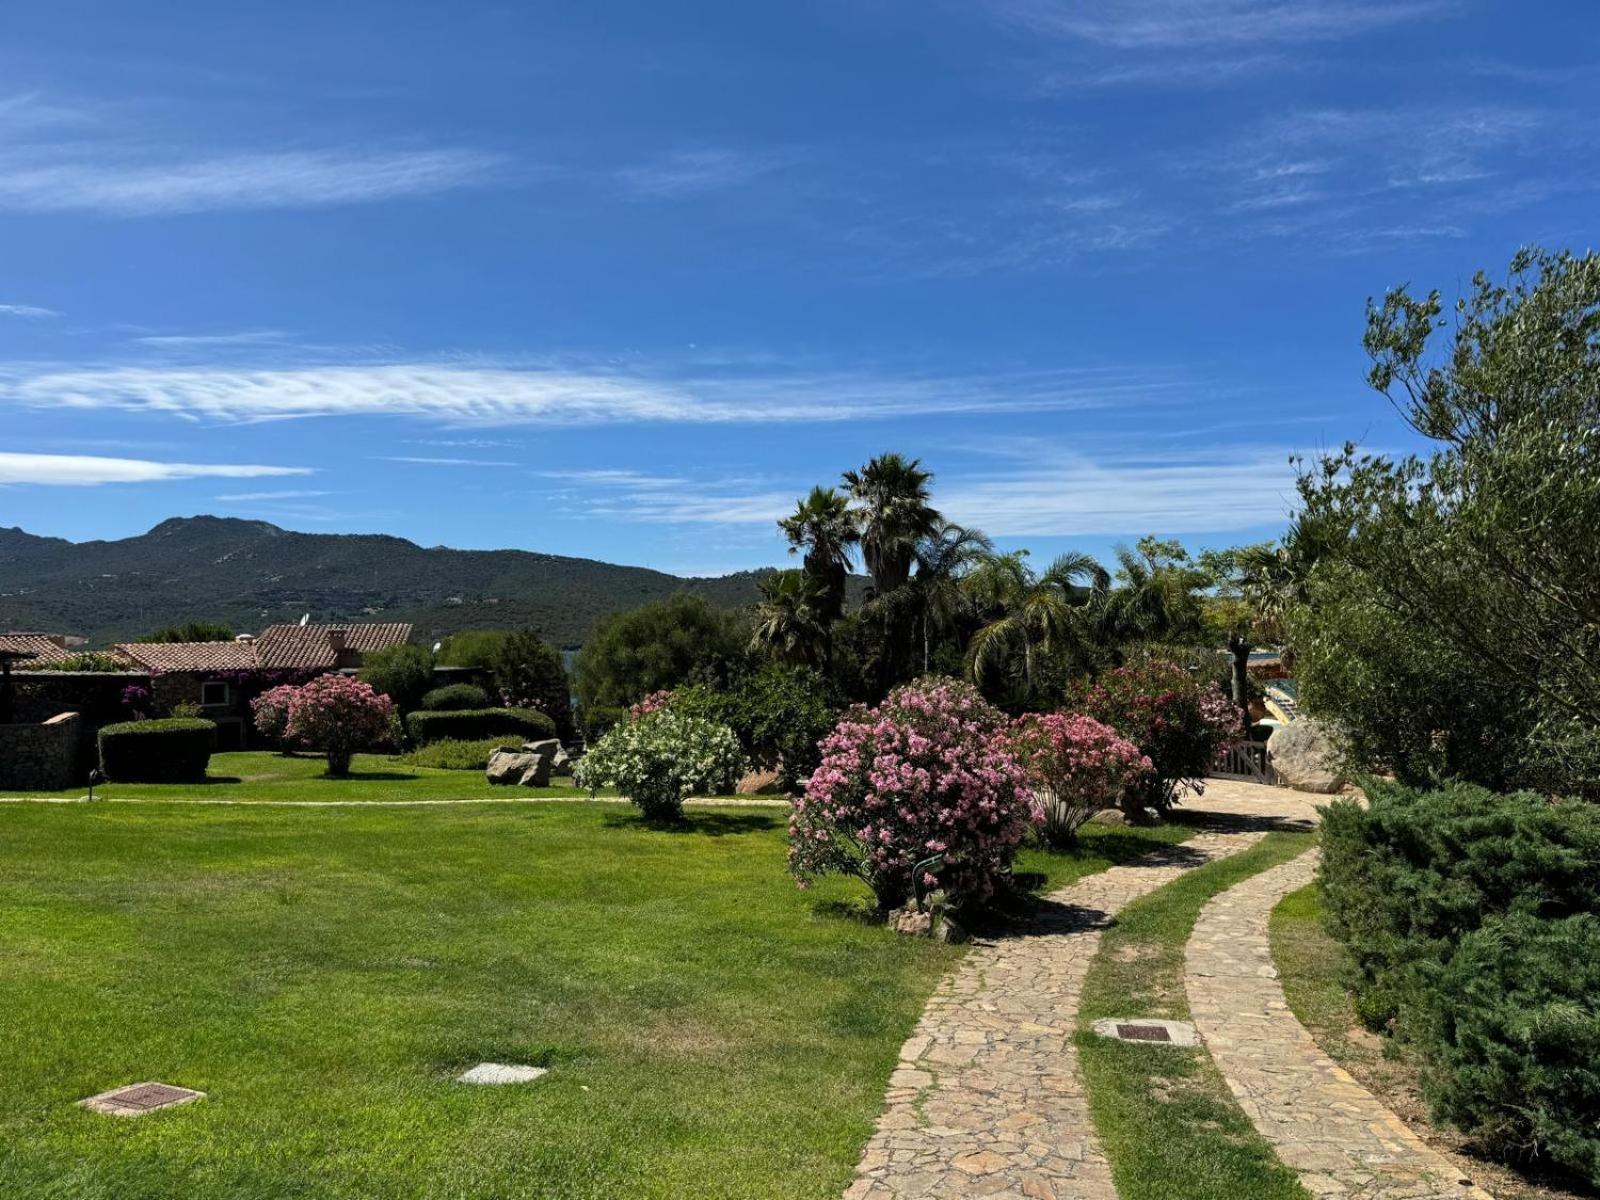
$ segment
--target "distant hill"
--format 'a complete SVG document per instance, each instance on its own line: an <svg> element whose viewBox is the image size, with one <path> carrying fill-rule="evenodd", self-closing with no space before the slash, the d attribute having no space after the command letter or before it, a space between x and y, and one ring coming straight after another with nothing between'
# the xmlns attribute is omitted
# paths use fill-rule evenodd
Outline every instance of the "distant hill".
<svg viewBox="0 0 1600 1200"><path fill-rule="evenodd" d="M0 627L85 635L94 646L131 638L163 625L191 618L224 622L241 631L257 631L270 623L298 621L308 611L314 621L357 620L408 621L416 625L415 641L426 642L467 627L532 627L560 646L580 645L598 617L687 590L721 607L753 604L763 570L713 578L683 578L644 568L517 550L475 551L421 547L401 537L294 533L265 522L201 516L166 520L144 535L119 540L76 543L0 527Z"/></svg>

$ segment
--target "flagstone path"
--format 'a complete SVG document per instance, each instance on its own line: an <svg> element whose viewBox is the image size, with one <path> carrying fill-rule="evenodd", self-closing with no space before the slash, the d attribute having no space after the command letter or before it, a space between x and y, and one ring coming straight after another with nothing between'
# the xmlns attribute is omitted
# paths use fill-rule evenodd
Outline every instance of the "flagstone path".
<svg viewBox="0 0 1600 1200"><path fill-rule="evenodd" d="M1193 868L1248 848L1266 835L1259 829L1201 834L1187 842L1088 877L1049 896L1032 924L1000 940L976 944L956 972L940 985L901 1054L875 1134L869 1142L846 1200L943 1200L978 1197L1014 1200L1116 1200L1110 1169L1093 1130L1073 1039L1079 996L1102 931L1121 908Z"/></svg>
<svg viewBox="0 0 1600 1200"><path fill-rule="evenodd" d="M1386 1107L1321 1051L1289 1008L1271 958L1268 923L1272 909L1283 896L1313 881L1317 852L1312 851L1286 864L1249 878L1210 901L1201 913L1186 951L1186 984L1193 1017L1212 1057L1244 1111L1310 1193L1321 1200L1492 1200L1444 1157L1427 1146Z"/></svg>

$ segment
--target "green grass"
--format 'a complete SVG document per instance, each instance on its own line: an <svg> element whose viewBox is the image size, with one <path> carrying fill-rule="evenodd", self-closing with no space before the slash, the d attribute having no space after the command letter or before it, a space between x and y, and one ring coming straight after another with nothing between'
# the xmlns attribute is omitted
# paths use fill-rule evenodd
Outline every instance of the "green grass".
<svg viewBox="0 0 1600 1200"><path fill-rule="evenodd" d="M961 948L904 938L857 919L864 888L837 878L801 894L785 874L782 811L743 809L693 812L680 830L648 828L623 804L434 807L234 807L155 803L136 805L0 805L0 1196L81 1200L342 1197L836 1197L848 1183L902 1043L936 981L961 956ZM207 1100L129 1121L88 1114L73 1102L107 1088L148 1078L203 1089ZM1069 879L1182 832L1094 831L1078 854L1027 858L1049 880ZM243 785L254 796L381 797L384 780L324 781L311 760L274 760L276 777ZM450 1077L479 1059L550 1065L553 1074L531 1087L467 1088ZM393 790L455 793L422 771ZM139 790L147 795L210 795L234 784ZM260 756L217 756L220 769Z"/></svg>
<svg viewBox="0 0 1600 1200"><path fill-rule="evenodd" d="M1084 986L1077 1039L1091 1111L1123 1200L1307 1200L1295 1174L1281 1164L1232 1098L1220 1074L1203 1049L1148 1046L1102 1038L1089 1029L1094 1020L1111 1017L1190 1018L1183 980L1185 946L1204 903L1238 882L1299 855L1311 845L1313 834L1276 832L1247 851L1190 871L1174 882L1126 907L1105 934Z"/></svg>
<svg viewBox="0 0 1600 1200"><path fill-rule="evenodd" d="M1345 980L1348 964L1347 951L1324 930L1319 886L1314 883L1283 897L1270 916L1271 951L1291 1010L1325 1051L1346 1066L1376 1067L1383 1061L1382 1040L1360 1027Z"/></svg>
<svg viewBox="0 0 1600 1200"><path fill-rule="evenodd" d="M571 786L533 789L489 785L481 771L454 770L413 765L398 757L358 754L353 759L349 779L327 779L325 759L307 755L290 757L268 752L252 751L213 754L206 784L149 784L109 783L96 787L96 797L145 800L366 801L502 799L535 796L575 796L587 794ZM32 793L28 796L82 797L86 792L82 787L55 793Z"/></svg>

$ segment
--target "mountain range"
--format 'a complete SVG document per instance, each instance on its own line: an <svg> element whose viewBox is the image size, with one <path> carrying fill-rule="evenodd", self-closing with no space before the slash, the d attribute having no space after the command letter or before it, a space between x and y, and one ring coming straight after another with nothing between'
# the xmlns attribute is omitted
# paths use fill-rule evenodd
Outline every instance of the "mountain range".
<svg viewBox="0 0 1600 1200"><path fill-rule="evenodd" d="M263 521L197 516L165 520L139 537L78 543L0 527L0 630L31 630L85 636L94 648L190 619L224 622L242 633L309 615L313 621L406 621L416 625L415 641L426 642L467 627L531 628L561 647L580 645L598 617L686 591L726 608L754 603L759 581L771 569L711 578L685 578L643 568L527 551L425 548L391 535L294 533Z"/></svg>

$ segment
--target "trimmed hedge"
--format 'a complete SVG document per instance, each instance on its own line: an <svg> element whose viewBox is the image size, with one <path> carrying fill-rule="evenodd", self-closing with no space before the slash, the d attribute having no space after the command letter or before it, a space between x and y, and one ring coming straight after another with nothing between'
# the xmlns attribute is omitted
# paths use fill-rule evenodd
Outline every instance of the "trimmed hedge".
<svg viewBox="0 0 1600 1200"><path fill-rule="evenodd" d="M1368 782L1369 806L1339 800L1325 809L1321 877L1329 930L1352 951L1356 1011L1371 1027L1390 1030L1416 1049L1424 1069L1424 1092L1436 1114L1509 1156L1544 1156L1600 1186L1600 897L1600 806L1524 793L1504 795L1461 783L1425 793L1396 784Z"/></svg>
<svg viewBox="0 0 1600 1200"><path fill-rule="evenodd" d="M438 687L426 693L417 706L418 711L447 711L480 710L490 707L490 698L484 689L473 684L459 683Z"/></svg>
<svg viewBox="0 0 1600 1200"><path fill-rule="evenodd" d="M555 724L548 715L533 709L486 708L471 710L443 711L418 710L406 716L407 732L415 743L424 744L445 739L476 741L510 735L529 740L538 740L557 736Z"/></svg>
<svg viewBox="0 0 1600 1200"><path fill-rule="evenodd" d="M172 718L115 724L102 727L98 735L100 769L108 780L119 782L202 782L205 778L210 756L215 746L217 725L206 719Z"/></svg>

